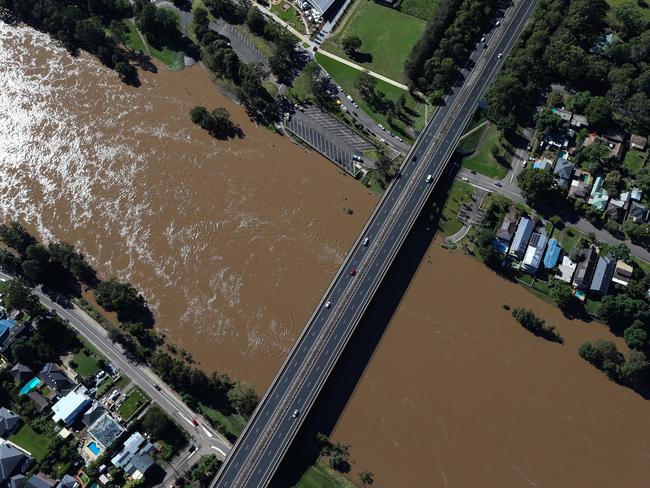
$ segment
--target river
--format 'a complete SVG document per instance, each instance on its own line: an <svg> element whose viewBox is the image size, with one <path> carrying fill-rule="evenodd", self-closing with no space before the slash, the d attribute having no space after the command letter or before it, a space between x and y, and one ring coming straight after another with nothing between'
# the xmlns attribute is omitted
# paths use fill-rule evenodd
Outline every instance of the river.
<svg viewBox="0 0 650 488"><path fill-rule="evenodd" d="M80 246L103 277L114 276L132 281L145 295L155 312L157 323L173 341L187 348L207 371L216 369L254 383L260 391L267 385L370 212L377 199L322 158L250 123L242 110L219 95L198 65L177 73L143 74L141 88L129 88L89 56L71 57L41 33L0 23L0 212L3 219L16 217L44 239L62 239ZM582 341L611 336L601 324L565 320L557 310L521 288L498 277L469 257L445 251L433 244L399 305L331 437L352 445L353 474L366 469L376 473L376 487L647 487L650 479L650 407L640 396L613 383L576 355ZM189 122L188 109L198 104L227 107L245 134L244 140L216 141ZM519 327L501 305L527 306L558 327L566 344L550 344Z"/></svg>

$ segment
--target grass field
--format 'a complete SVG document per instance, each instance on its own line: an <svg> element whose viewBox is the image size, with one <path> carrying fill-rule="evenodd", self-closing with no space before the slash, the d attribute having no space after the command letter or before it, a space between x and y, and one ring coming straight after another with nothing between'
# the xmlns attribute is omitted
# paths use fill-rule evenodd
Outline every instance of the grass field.
<svg viewBox="0 0 650 488"><path fill-rule="evenodd" d="M288 23L292 27L296 30L301 33L305 33L305 27L299 15L296 11L291 5L287 3L288 8L286 10L282 8L285 4L285 2L281 2L271 6L271 11L277 15L281 19Z"/></svg>
<svg viewBox="0 0 650 488"><path fill-rule="evenodd" d="M404 73L404 61L427 25L425 20L403 13L391 8L379 5L369 0L359 0L342 22L336 33L323 44L324 49L362 65L370 70L375 71L397 81L402 82L406 81ZM358 36L362 42L357 59L349 58L344 52L341 44L342 40L349 36Z"/></svg>
<svg viewBox="0 0 650 488"><path fill-rule="evenodd" d="M454 234L462 228L463 224L457 220L457 216L462 203L469 202L473 194L473 187L469 184L461 181L455 180L450 190L441 215L437 231L444 236L449 236Z"/></svg>
<svg viewBox="0 0 650 488"><path fill-rule="evenodd" d="M238 414L229 415L225 415L221 412L205 405L201 403L201 413L207 418L224 427L228 433L237 438L241 433L246 424L246 420Z"/></svg>
<svg viewBox="0 0 650 488"><path fill-rule="evenodd" d="M126 421L130 420L139 410L149 403L149 399L139 387L136 386L130 390L127 396L120 406L118 410L119 415Z"/></svg>
<svg viewBox="0 0 650 488"><path fill-rule="evenodd" d="M482 127L477 129L470 134L465 137L465 136L459 141L458 145L458 149L462 152L467 154L476 151L478 145L482 138L484 134L488 129L488 125L487 124Z"/></svg>
<svg viewBox="0 0 650 488"><path fill-rule="evenodd" d="M581 238L585 237L587 235L578 230L570 227L566 227L563 231L559 239L560 245L563 251L568 254L570 251L576 247Z"/></svg>
<svg viewBox="0 0 650 488"><path fill-rule="evenodd" d="M43 460L48 451L50 439L43 435L35 433L30 426L25 423L18 431L8 439L31 453L34 458L39 462Z"/></svg>
<svg viewBox="0 0 650 488"><path fill-rule="evenodd" d="M490 124L480 145L472 155L463 159L462 166L476 172L495 179L503 179L507 174L508 169L498 162L491 152L493 146L498 146L499 132L495 125Z"/></svg>
<svg viewBox="0 0 650 488"><path fill-rule="evenodd" d="M368 114L377 123L389 127L385 115L377 112L373 112L365 100L363 100L358 90L355 88L354 83L360 73L360 71L321 54L317 54L316 59L321 65L341 87L346 93L351 95L362 110ZM406 95L406 104L411 114L411 125L417 131L421 130L424 125L424 121L425 107L423 103L419 103L407 92L395 86L381 80L377 80L376 91L384 94L386 98L396 103L401 94ZM413 139L408 134L405 129L408 124L395 116L391 130L407 140Z"/></svg>
<svg viewBox="0 0 650 488"><path fill-rule="evenodd" d="M627 4L628 5L632 5L636 7L642 14L647 20L650 20L650 5L646 2L642 2L645 4L643 7L641 1L625 0L607 0L607 3L611 6L609 7L614 7Z"/></svg>
<svg viewBox="0 0 650 488"><path fill-rule="evenodd" d="M644 167L647 161L648 152L643 152L636 149L630 149L626 154L623 164L627 169L631 175L637 175L640 170Z"/></svg>
<svg viewBox="0 0 650 488"><path fill-rule="evenodd" d="M183 68L184 64L184 57L182 52L173 51L165 47L161 50L153 47L154 46L144 44L142 36L140 36L134 23L130 20L126 20L125 23L128 30L126 38L127 46L134 51L149 54L163 63L170 71L177 71Z"/></svg>
<svg viewBox="0 0 650 488"><path fill-rule="evenodd" d="M404 13L429 21L435 14L440 5L441 0L402 0L399 6L399 10Z"/></svg>
<svg viewBox="0 0 650 488"><path fill-rule="evenodd" d="M72 360L78 365L75 370L80 376L86 378L95 375L99 370L98 361L97 357L93 355L88 355L83 349L76 354L75 354Z"/></svg>
<svg viewBox="0 0 650 488"><path fill-rule="evenodd" d="M319 460L315 465L308 468L294 488L355 488L355 485L353 484L342 475L336 472Z"/></svg>

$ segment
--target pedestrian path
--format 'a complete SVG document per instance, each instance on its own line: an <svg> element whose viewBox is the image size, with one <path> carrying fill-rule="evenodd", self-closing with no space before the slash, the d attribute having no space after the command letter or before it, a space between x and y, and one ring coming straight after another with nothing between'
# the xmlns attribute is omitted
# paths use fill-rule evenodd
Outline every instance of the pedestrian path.
<svg viewBox="0 0 650 488"><path fill-rule="evenodd" d="M408 91L408 87L405 85L382 75L378 73L371 71L366 68L334 54L322 49L318 51L324 55L330 58L340 62L359 71L363 71L368 73L369 75L386 82L403 90Z"/></svg>

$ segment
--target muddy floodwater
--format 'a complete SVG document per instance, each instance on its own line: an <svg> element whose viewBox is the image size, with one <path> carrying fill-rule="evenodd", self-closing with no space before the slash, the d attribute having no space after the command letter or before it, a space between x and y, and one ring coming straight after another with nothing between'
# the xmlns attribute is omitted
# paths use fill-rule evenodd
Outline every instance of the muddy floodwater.
<svg viewBox="0 0 650 488"><path fill-rule="evenodd" d="M472 258L451 253L433 244L414 278L333 433L333 438L352 445L353 471L373 470L378 487L476 488L541 487L557 488L610 487L642 488L650 486L650 403L635 393L612 382L578 356L577 349L584 341L605 338L615 340L622 351L625 343L612 337L602 324L565 320L557 309L535 297L520 286L501 279ZM519 326L501 304L531 307L539 316L556 326L565 340L565 345L546 342Z"/></svg>
<svg viewBox="0 0 650 488"><path fill-rule="evenodd" d="M205 369L224 371L263 388L271 379L378 199L319 155L299 148L288 140L250 123L243 110L220 95L198 64L177 74L161 68L157 74L143 73L141 88L126 87L114 73L86 54L74 59L41 33L0 23L0 217L16 217L45 239L62 239L78 245L104 277L116 276L130 281L144 294L155 313L158 326L168 332L171 340L187 348ZM189 120L189 110L195 105L226 106L245 134L244 140L216 141ZM352 216L342 209L352 208Z"/></svg>
<svg viewBox="0 0 650 488"><path fill-rule="evenodd" d="M131 280L146 296L161 327L173 341L186 347L207 370L218 369L254 383L261 390L267 385L376 202L361 185L337 171L330 163L249 122L242 110L219 95L198 65L178 73L143 74L141 88L130 88L119 82L115 74L88 56L72 57L41 33L0 23L0 217L16 217L45 239L61 239L79 245L102 275ZM650 487L650 404L634 393L615 384L578 357L577 350L582 341L611 336L601 324L565 320L557 310L519 287L499 278L471 258L445 251L434 244L417 272L336 427L332 437L352 445L353 474L366 469L376 473L376 486L396 488ZM246 136L243 140L215 141L189 121L188 111L196 105L226 106ZM530 306L543 318L557 326L566 344L550 344L519 327L501 305Z"/></svg>

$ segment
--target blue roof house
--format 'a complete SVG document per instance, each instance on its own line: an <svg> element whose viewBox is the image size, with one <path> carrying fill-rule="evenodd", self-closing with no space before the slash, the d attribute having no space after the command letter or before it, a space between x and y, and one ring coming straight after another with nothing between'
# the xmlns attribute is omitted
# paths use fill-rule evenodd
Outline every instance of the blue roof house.
<svg viewBox="0 0 650 488"><path fill-rule="evenodd" d="M556 266L560 256L561 248L558 243L556 239L549 239L547 250L543 261L545 269L551 269Z"/></svg>
<svg viewBox="0 0 650 488"><path fill-rule="evenodd" d="M2 342L10 335L12 330L17 326L17 322L11 319L4 319L0 321L0 342Z"/></svg>

